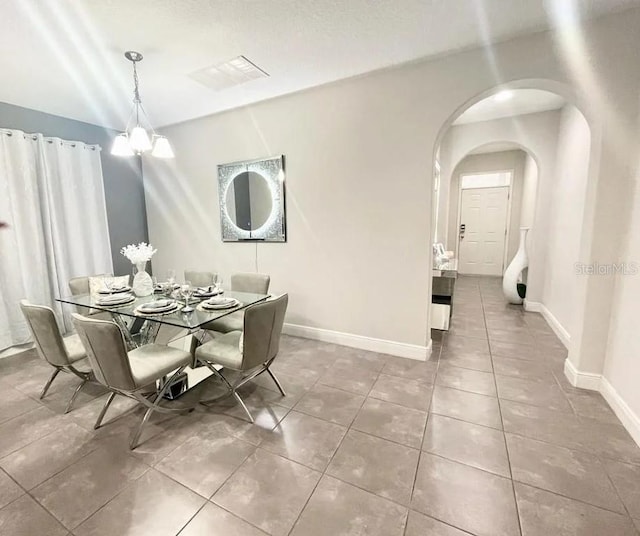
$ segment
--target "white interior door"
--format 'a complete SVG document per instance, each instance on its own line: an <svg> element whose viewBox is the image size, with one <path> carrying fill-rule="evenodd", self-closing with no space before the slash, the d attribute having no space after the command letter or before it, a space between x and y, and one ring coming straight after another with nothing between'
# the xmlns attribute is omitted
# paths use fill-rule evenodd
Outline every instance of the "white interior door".
<svg viewBox="0 0 640 536"><path fill-rule="evenodd" d="M506 238L507 221L509 194L509 187L501 187L462 189L461 196L459 230L459 272L463 274L502 276L503 272L503 263Z"/></svg>

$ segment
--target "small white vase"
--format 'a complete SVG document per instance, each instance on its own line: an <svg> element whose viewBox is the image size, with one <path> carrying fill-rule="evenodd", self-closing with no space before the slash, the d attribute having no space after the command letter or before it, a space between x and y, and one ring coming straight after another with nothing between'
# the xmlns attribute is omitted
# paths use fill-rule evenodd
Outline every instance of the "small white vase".
<svg viewBox="0 0 640 536"><path fill-rule="evenodd" d="M529 228L524 227L520 229L520 240L519 247L516 254L504 273L503 280L503 292L507 300L513 304L521 304L525 295L526 285L526 281L523 272L528 268L528 258L526 241Z"/></svg>
<svg viewBox="0 0 640 536"><path fill-rule="evenodd" d="M153 284L151 276L146 271L146 262L136 263L137 273L134 275L132 288L136 296L142 297L151 295L153 292Z"/></svg>

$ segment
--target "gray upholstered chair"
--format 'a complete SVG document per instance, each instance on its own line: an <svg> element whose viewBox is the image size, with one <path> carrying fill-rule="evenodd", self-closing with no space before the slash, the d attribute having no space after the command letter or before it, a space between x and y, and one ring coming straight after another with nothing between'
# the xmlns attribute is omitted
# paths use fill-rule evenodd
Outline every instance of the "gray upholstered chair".
<svg viewBox="0 0 640 536"><path fill-rule="evenodd" d="M70 279L68 283L71 293L74 296L85 294L87 294L90 292L89 281L89 276L82 276L80 277L75 277Z"/></svg>
<svg viewBox="0 0 640 536"><path fill-rule="evenodd" d="M82 276L71 278L68 283L72 296L77 296L85 294L89 294L91 290L90 285L90 277L103 277L108 274L97 274L94 276ZM90 309L74 307L73 310L81 310L89 315L93 318L105 320L110 320L113 316L108 312L96 309ZM118 277L124 277L123 275Z"/></svg>
<svg viewBox="0 0 640 536"><path fill-rule="evenodd" d="M125 341L120 327L115 322L92 319L73 313L73 320L77 331L86 349L97 380L111 391L93 428L99 428L110 405L117 394L133 398L144 405L147 409L130 443L130 448L134 449L137 445L144 425L154 411L167 413L184 412L184 408L175 409L160 406L163 396L174 380L194 360L191 354L176 348L155 344L148 344L127 352ZM150 395L143 394L150 385L155 385L156 380L161 380L161 388Z"/></svg>
<svg viewBox="0 0 640 536"><path fill-rule="evenodd" d="M98 274L90 276L82 276L71 278L68 283L70 291L72 296L76 296L84 294L89 294L91 290L90 278L103 278L108 274ZM116 279L127 279L127 284L130 284L130 276L116 276Z"/></svg>
<svg viewBox="0 0 640 536"><path fill-rule="evenodd" d="M231 290L234 291L258 294L267 294L269 289L270 281L270 276L265 274L253 273L236 273L231 276ZM228 333L234 331L241 331L243 328L243 311L239 311L225 316L203 325L203 329L210 331L215 331L221 333Z"/></svg>
<svg viewBox="0 0 640 536"><path fill-rule="evenodd" d="M233 395L240 404L252 423L253 417L236 390L265 371L269 374L284 397L286 394L280 383L270 368L278 353L281 334L289 296L285 295L250 306L245 310L243 332L235 331L217 336L212 340L194 349L196 361L205 365L226 384L230 392L223 396ZM227 379L214 365L221 365L225 369L231 369L242 373L232 385ZM221 398L201 401L206 405Z"/></svg>
<svg viewBox="0 0 640 536"><path fill-rule="evenodd" d="M75 335L63 337L59 330L54 311L50 307L31 304L25 300L21 300L20 306L33 336L36 348L40 357L54 368L53 372L40 394L40 399L44 398L52 383L58 374L62 371L76 375L81 381L75 390L65 409L65 414L71 410L74 402L80 391L87 381L94 381L95 377L86 359L86 353L79 337Z"/></svg>
<svg viewBox="0 0 640 536"><path fill-rule="evenodd" d="M185 270L184 275L185 281L189 281L192 286L200 287L204 287L209 286L214 284L215 277L217 274L213 272L203 271Z"/></svg>
<svg viewBox="0 0 640 536"><path fill-rule="evenodd" d="M231 276L231 290L241 292L260 294L267 294L270 283L270 276L265 274L253 273L236 273Z"/></svg>

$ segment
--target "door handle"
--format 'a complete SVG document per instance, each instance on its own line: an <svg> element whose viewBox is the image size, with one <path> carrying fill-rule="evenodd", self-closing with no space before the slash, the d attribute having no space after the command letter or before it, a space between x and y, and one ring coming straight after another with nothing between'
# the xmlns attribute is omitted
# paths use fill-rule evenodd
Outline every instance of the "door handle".
<svg viewBox="0 0 640 536"><path fill-rule="evenodd" d="M465 224L460 224L460 225L459 233L461 241L464 238L465 230L466 229Z"/></svg>

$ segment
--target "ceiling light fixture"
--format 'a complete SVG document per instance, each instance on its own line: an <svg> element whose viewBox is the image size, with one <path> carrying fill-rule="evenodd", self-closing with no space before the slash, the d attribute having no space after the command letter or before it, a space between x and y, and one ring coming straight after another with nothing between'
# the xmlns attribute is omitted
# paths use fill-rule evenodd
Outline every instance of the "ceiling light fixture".
<svg viewBox="0 0 640 536"><path fill-rule="evenodd" d="M503 90L494 95L493 99L497 102L504 102L510 100L513 96L513 92L508 90Z"/></svg>
<svg viewBox="0 0 640 536"><path fill-rule="evenodd" d="M143 59L142 54L134 51L126 51L124 56L133 63L134 95L132 110L124 132L116 135L110 154L118 156L130 156L150 151L152 156L160 158L174 158L174 153L167 138L157 134L151 125L142 105L139 92L139 84L136 63ZM144 119L151 133L151 137L140 121Z"/></svg>

